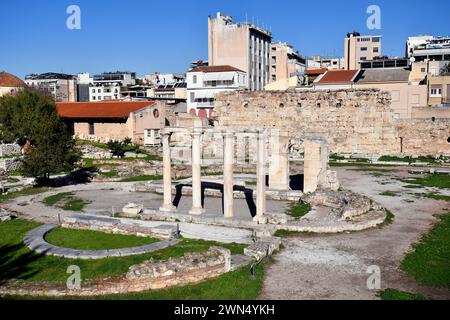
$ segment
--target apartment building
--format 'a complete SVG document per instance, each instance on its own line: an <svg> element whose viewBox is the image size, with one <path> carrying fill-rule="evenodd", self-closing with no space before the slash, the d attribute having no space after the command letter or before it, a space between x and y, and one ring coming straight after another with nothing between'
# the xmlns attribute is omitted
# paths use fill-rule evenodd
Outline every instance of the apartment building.
<svg viewBox="0 0 450 320"><path fill-rule="evenodd" d="M344 43L344 70L353 70L360 69L360 63L364 62L368 60L374 60L375 57L380 57L382 54L382 36L372 36L368 35L362 36L356 32L348 33Z"/></svg>
<svg viewBox="0 0 450 320"><path fill-rule="evenodd" d="M428 106L437 106L441 105L450 106L450 74L440 76L432 77L428 77Z"/></svg>
<svg viewBox="0 0 450 320"><path fill-rule="evenodd" d="M117 100L121 98L121 92L128 90L124 87L133 86L136 84L136 74L133 72L122 72L118 71L116 72L109 72L98 74L93 76L93 80L89 87L89 101Z"/></svg>
<svg viewBox="0 0 450 320"><path fill-rule="evenodd" d="M436 37L429 35L425 35L421 36L417 36L409 37L406 43L406 57L411 58L413 62L418 62L426 60L433 61L450 61L450 37L447 36L443 37Z"/></svg>
<svg viewBox="0 0 450 320"><path fill-rule="evenodd" d="M243 23L233 23L232 17L228 16L223 16L219 11L215 18L208 17L208 60L209 66L220 66L229 65L245 72L248 78L247 85L249 90L263 90L264 86L270 81L270 57L272 34L268 31L253 24L247 22Z"/></svg>
<svg viewBox="0 0 450 320"><path fill-rule="evenodd" d="M291 46L286 43L271 44L270 59L270 82L276 82L276 81L288 79L295 76L304 75L306 68L306 60L293 50L292 46Z"/></svg>
<svg viewBox="0 0 450 320"><path fill-rule="evenodd" d="M192 68L187 74L187 109L190 114L199 116L205 118L211 118L213 113L215 97L218 92L228 91L243 90L248 88L248 80L245 72L237 68L230 66L205 66Z"/></svg>
<svg viewBox="0 0 450 320"><path fill-rule="evenodd" d="M51 73L35 74L30 74L25 77L25 82L29 87L43 92L47 94L53 98L57 102L77 102L77 84L76 77L72 75L67 74L57 73L49 72Z"/></svg>
<svg viewBox="0 0 450 320"><path fill-rule="evenodd" d="M340 70L344 69L344 58L328 58L320 56L312 56L308 61L308 69L320 69L325 68L329 70Z"/></svg>

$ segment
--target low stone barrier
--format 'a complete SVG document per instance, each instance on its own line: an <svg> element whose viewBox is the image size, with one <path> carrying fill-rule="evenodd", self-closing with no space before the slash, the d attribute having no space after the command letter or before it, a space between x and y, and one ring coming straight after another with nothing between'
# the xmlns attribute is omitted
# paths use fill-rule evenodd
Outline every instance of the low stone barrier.
<svg viewBox="0 0 450 320"><path fill-rule="evenodd" d="M82 282L80 290L71 290L65 287L63 283L41 282L31 282L20 280L15 280L7 281L4 285L0 286L0 295L16 295L39 296L55 297L70 296L77 296L82 297L132 293L166 288L180 286L197 283L205 280L217 277L231 270L231 255L229 250L217 247L211 247L207 252L201 253L188 253L180 258L172 258L165 261L157 261L149 260L137 265L131 266L127 274L119 278L106 278L94 281Z"/></svg>

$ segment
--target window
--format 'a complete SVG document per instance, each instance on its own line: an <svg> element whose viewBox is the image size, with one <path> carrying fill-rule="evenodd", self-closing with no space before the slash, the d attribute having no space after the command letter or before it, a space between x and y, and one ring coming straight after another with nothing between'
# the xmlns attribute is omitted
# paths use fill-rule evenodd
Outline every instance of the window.
<svg viewBox="0 0 450 320"><path fill-rule="evenodd" d="M381 38L379 37L373 37L372 40L372 42L380 42L381 40Z"/></svg>
<svg viewBox="0 0 450 320"><path fill-rule="evenodd" d="M190 94L190 101L191 103L195 102L195 94L196 93L192 92Z"/></svg>
<svg viewBox="0 0 450 320"><path fill-rule="evenodd" d="M437 86L432 86L431 89L430 95L432 96L436 96L440 97L442 94L442 88Z"/></svg>
<svg viewBox="0 0 450 320"><path fill-rule="evenodd" d="M374 47L373 50L374 53L379 53L379 48L378 47Z"/></svg>
<svg viewBox="0 0 450 320"><path fill-rule="evenodd" d="M97 93L101 93L101 89L99 89L98 88Z"/></svg>
<svg viewBox="0 0 450 320"><path fill-rule="evenodd" d="M94 123L89 123L89 135L94 135L95 133L95 128Z"/></svg>
<svg viewBox="0 0 450 320"><path fill-rule="evenodd" d="M196 84L197 84L197 75L193 75L193 83Z"/></svg>
<svg viewBox="0 0 450 320"><path fill-rule="evenodd" d="M366 51L369 49L366 47L361 47L361 51Z"/></svg>
<svg viewBox="0 0 450 320"><path fill-rule="evenodd" d="M426 72L426 68L421 68L421 72L424 73Z"/></svg>
<svg viewBox="0 0 450 320"><path fill-rule="evenodd" d="M361 56L360 61L365 61L368 59L366 57L362 57Z"/></svg>

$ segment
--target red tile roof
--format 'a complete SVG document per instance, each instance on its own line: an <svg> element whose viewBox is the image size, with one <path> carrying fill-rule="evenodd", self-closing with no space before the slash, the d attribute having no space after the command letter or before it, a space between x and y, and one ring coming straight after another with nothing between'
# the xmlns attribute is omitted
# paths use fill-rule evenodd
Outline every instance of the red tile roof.
<svg viewBox="0 0 450 320"><path fill-rule="evenodd" d="M0 87L26 87L26 83L22 80L15 76L9 73L5 72L0 72Z"/></svg>
<svg viewBox="0 0 450 320"><path fill-rule="evenodd" d="M67 118L128 118L130 113L133 112L138 111L146 107L154 105L155 101L130 101L126 102L122 101L107 101L105 102L83 102L61 103L56 103L57 110L60 117Z"/></svg>
<svg viewBox="0 0 450 320"><path fill-rule="evenodd" d="M305 71L305 74L308 75L320 75L325 73L329 70L325 68L321 68L319 69L310 69Z"/></svg>
<svg viewBox="0 0 450 320"><path fill-rule="evenodd" d="M216 72L224 72L233 71L244 72L244 71L229 65L224 65L220 66L200 66L192 68L189 72L203 72L207 73Z"/></svg>
<svg viewBox="0 0 450 320"><path fill-rule="evenodd" d="M323 76L317 83L321 84L336 83L348 83L352 82L352 81L359 72L359 70L332 70L334 71L329 71L323 75Z"/></svg>

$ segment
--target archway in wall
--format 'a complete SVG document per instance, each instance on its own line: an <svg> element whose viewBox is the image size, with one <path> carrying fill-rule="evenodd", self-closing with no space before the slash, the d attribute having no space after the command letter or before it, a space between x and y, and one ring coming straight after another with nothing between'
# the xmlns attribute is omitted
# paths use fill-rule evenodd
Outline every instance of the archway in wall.
<svg viewBox="0 0 450 320"><path fill-rule="evenodd" d="M208 117L207 115L207 111L204 109L200 109L198 112L198 116L202 118L206 118Z"/></svg>
<svg viewBox="0 0 450 320"><path fill-rule="evenodd" d="M192 109L190 109L189 113L192 115L196 116L197 114L196 115L196 111L193 107Z"/></svg>

